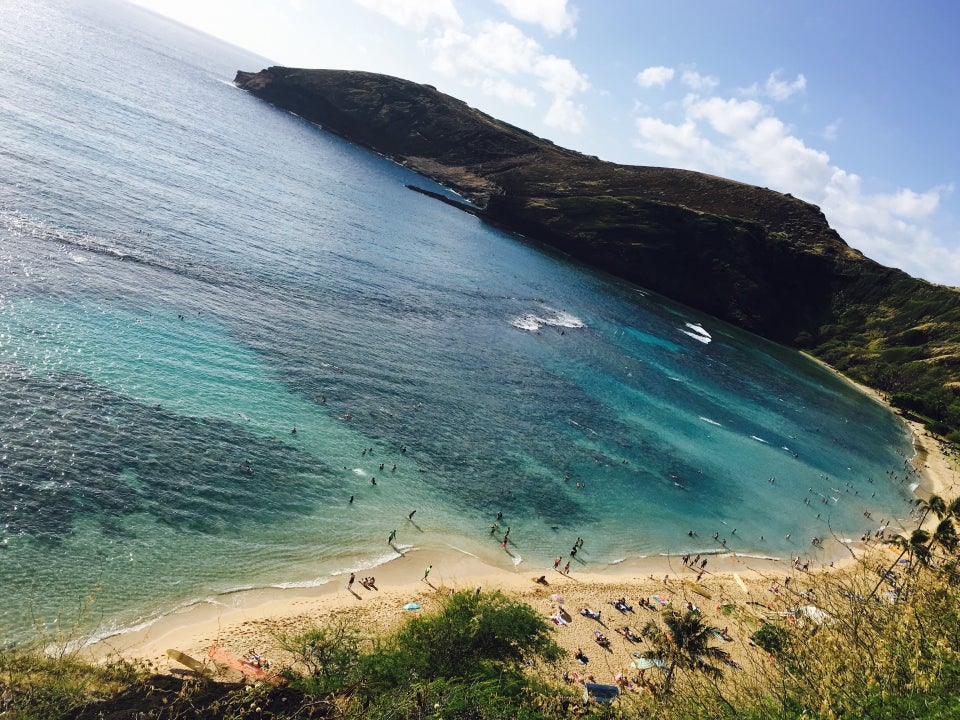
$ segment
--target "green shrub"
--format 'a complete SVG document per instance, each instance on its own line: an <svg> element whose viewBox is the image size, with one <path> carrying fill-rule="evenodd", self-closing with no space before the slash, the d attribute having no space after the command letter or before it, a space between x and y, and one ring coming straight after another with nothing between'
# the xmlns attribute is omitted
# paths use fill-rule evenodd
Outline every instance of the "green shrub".
<svg viewBox="0 0 960 720"><path fill-rule="evenodd" d="M765 651L774 655L779 655L785 648L788 637L787 632L781 627L772 623L764 623L753 633L752 638L756 645Z"/></svg>
<svg viewBox="0 0 960 720"><path fill-rule="evenodd" d="M406 677L432 678L439 677L474 677L484 674L494 666L498 669L521 662L527 655L552 659L559 657L560 649L551 638L548 625L529 605L511 599L499 592L482 594L457 592L445 599L442 607L437 613L413 619L397 632L394 638L370 655L368 677L375 673L379 677L397 682Z"/></svg>
<svg viewBox="0 0 960 720"><path fill-rule="evenodd" d="M306 674L294 676L293 685L308 694L319 695L340 690L355 682L359 671L360 637L356 630L341 625L332 628L322 627L313 627L302 633L294 635L282 633L277 636L280 646L289 653L300 666L306 669Z"/></svg>

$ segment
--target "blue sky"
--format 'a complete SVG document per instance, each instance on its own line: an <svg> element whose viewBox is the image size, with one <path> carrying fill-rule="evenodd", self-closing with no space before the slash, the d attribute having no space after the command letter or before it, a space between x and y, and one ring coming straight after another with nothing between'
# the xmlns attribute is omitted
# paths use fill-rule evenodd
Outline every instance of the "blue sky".
<svg viewBox="0 0 960 720"><path fill-rule="evenodd" d="M690 168L787 192L818 205L845 240L871 258L935 282L960 286L960 205L956 188L960 157L960 43L956 42L960 4L947 0L910 3L888 0L590 0L135 0L144 6L288 66L370 70L428 83L484 111L568 147L620 163Z"/></svg>

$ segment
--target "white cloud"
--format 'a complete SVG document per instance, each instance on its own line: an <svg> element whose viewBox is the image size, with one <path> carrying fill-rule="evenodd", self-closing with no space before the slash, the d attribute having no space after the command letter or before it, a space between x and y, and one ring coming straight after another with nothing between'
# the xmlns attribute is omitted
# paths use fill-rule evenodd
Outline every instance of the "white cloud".
<svg viewBox="0 0 960 720"><path fill-rule="evenodd" d="M822 135L825 140L830 141L835 141L839 136L839 131L842 120L838 119L828 124L824 129Z"/></svg>
<svg viewBox="0 0 960 720"><path fill-rule="evenodd" d="M549 126L554 127L573 133L580 133L587 125L585 110L583 104L576 104L567 97L556 95L543 121Z"/></svg>
<svg viewBox="0 0 960 720"><path fill-rule="evenodd" d="M461 27L464 23L450 0L352 0L357 4L384 16L400 26L422 32L435 23L447 27Z"/></svg>
<svg viewBox="0 0 960 720"><path fill-rule="evenodd" d="M663 66L652 66L644 69L637 74L635 81L640 87L647 88L657 86L662 87L674 77L675 69Z"/></svg>
<svg viewBox="0 0 960 720"><path fill-rule="evenodd" d="M711 92L716 88L719 83L717 79L710 76L703 75L693 70L685 70L681 76L681 81L688 87L695 91L702 92Z"/></svg>
<svg viewBox="0 0 960 720"><path fill-rule="evenodd" d="M486 78L481 81L481 88L484 93L491 96L497 97L509 103L515 104L527 107L534 107L536 102L534 93L528 89L520 87L502 78Z"/></svg>
<svg viewBox="0 0 960 720"><path fill-rule="evenodd" d="M641 117L636 120L640 138L637 142L638 147L666 159L668 164L672 166L711 172L720 172L734 164L734 159L729 152L711 142L701 135L695 123L689 120L677 125L671 124L654 117Z"/></svg>
<svg viewBox="0 0 960 720"><path fill-rule="evenodd" d="M790 82L782 81L779 76L781 71L776 71L768 77L765 87L765 91L767 96L776 101L782 101L788 99L794 95L805 90L806 86L806 79L803 74L799 74L794 81Z"/></svg>
<svg viewBox="0 0 960 720"><path fill-rule="evenodd" d="M869 257L882 263L902 268L913 274L935 281L957 286L960 275L960 255L944 245L930 226L931 220L939 209L941 200L953 192L953 186L936 187L922 194L904 188L892 194L872 194L862 192L861 179L856 175L837 169L826 189L820 205L833 226L850 245L861 250Z"/></svg>
<svg viewBox="0 0 960 720"><path fill-rule="evenodd" d="M555 96L567 97L579 92L589 89L590 85L585 75L579 72L569 60L560 58L553 55L538 55L533 66L533 74L539 78L541 86Z"/></svg>
<svg viewBox="0 0 960 720"><path fill-rule="evenodd" d="M892 212L902 217L915 220L920 220L930 216L938 209L940 197L940 190L933 190L920 194L908 189L901 189L891 195L879 194L874 197L878 202L890 208Z"/></svg>
<svg viewBox="0 0 960 720"><path fill-rule="evenodd" d="M584 108L573 101L574 96L591 88L587 76L577 70L569 60L544 52L541 46L515 26L508 23L484 22L476 34L471 34L460 29L448 28L441 34L421 43L435 52L432 68L467 85L479 87L485 93L529 107L536 101L533 91L521 86L524 79L535 82L536 86L551 96L551 104L544 119L549 125L574 133L581 132L587 123Z"/></svg>
<svg viewBox="0 0 960 720"><path fill-rule="evenodd" d="M944 197L953 191L952 186L938 187L920 193L905 187L893 193L864 193L860 178L833 165L827 152L810 147L774 114L773 109L757 100L689 94L683 102L680 121L672 123L647 115L636 117L637 147L662 158L665 164L755 182L791 194L820 206L830 223L846 241L872 259L935 281L956 285L960 274L960 255L948 249L931 229ZM790 86L799 87L795 80Z"/></svg>
<svg viewBox="0 0 960 720"><path fill-rule="evenodd" d="M696 95L690 95L685 101L687 115L693 119L704 119L715 129L725 135L732 136L739 136L745 133L767 114L765 108L759 103L751 100L745 101L715 97L703 99Z"/></svg>
<svg viewBox="0 0 960 720"><path fill-rule="evenodd" d="M577 16L577 12L573 7L567 8L567 0L495 0L499 5L503 6L514 19L539 25L551 35L559 35L564 33L575 34Z"/></svg>

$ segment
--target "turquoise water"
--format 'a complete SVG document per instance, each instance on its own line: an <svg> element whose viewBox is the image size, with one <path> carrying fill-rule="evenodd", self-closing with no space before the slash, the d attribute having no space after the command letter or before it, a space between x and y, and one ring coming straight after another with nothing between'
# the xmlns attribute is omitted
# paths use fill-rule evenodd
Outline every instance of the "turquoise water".
<svg viewBox="0 0 960 720"><path fill-rule="evenodd" d="M638 288L585 268L403 187L439 188L400 167L239 92L229 84L236 69L257 70L269 62L112 1L19 5L1 0L0 55L7 79L0 86L0 419L0 624L7 639L20 639L95 593L93 619L101 631L127 627L199 598L241 587L314 584L394 558L385 538L396 527L402 549L451 545L503 566L543 566L580 536L588 540L575 562L589 569L640 556L716 549L714 531L741 553L781 556L810 552L810 536L855 537L877 523L863 518L906 516L911 492L902 472L910 445L904 428L884 409L806 359ZM488 531L498 511L511 529L508 553Z"/></svg>

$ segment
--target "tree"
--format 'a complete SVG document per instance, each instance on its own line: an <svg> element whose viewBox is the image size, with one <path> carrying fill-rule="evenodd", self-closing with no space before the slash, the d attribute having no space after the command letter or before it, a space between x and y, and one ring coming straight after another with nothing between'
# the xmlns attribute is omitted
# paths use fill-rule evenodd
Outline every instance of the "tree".
<svg viewBox="0 0 960 720"><path fill-rule="evenodd" d="M944 499L939 495L933 494L927 500L919 499L915 502L922 513L918 524L922 526L928 515L932 512L940 520L947 516L948 512L948 506Z"/></svg>
<svg viewBox="0 0 960 720"><path fill-rule="evenodd" d="M932 536L926 531L917 527L909 537L898 535L889 541L892 545L899 547L901 551L897 558L886 571L882 573L880 579L868 596L868 600L874 596L886 578L890 576L905 554L910 553L910 560L916 557L925 563L930 553L928 546Z"/></svg>
<svg viewBox="0 0 960 720"><path fill-rule="evenodd" d="M471 678L500 675L508 668L519 667L522 661L535 657L556 660L562 652L553 639L550 628L537 611L524 603L516 601L499 592L478 594L468 591L460 591L444 598L438 612L410 619L394 636L368 656L364 671L369 680L385 686L395 686L414 676L422 679L447 678Z"/></svg>
<svg viewBox="0 0 960 720"><path fill-rule="evenodd" d="M680 612L665 610L661 615L665 628L651 621L644 628L642 633L655 647L667 663L664 691L669 692L675 668L698 671L716 679L722 675L722 669L710 663L727 661L729 656L728 652L709 644L715 635L720 633L718 629L704 623L700 614L693 611Z"/></svg>
<svg viewBox="0 0 960 720"><path fill-rule="evenodd" d="M932 533L928 548L932 552L934 546L938 546L952 553L957 547L958 539L952 516L947 516L942 518Z"/></svg>

